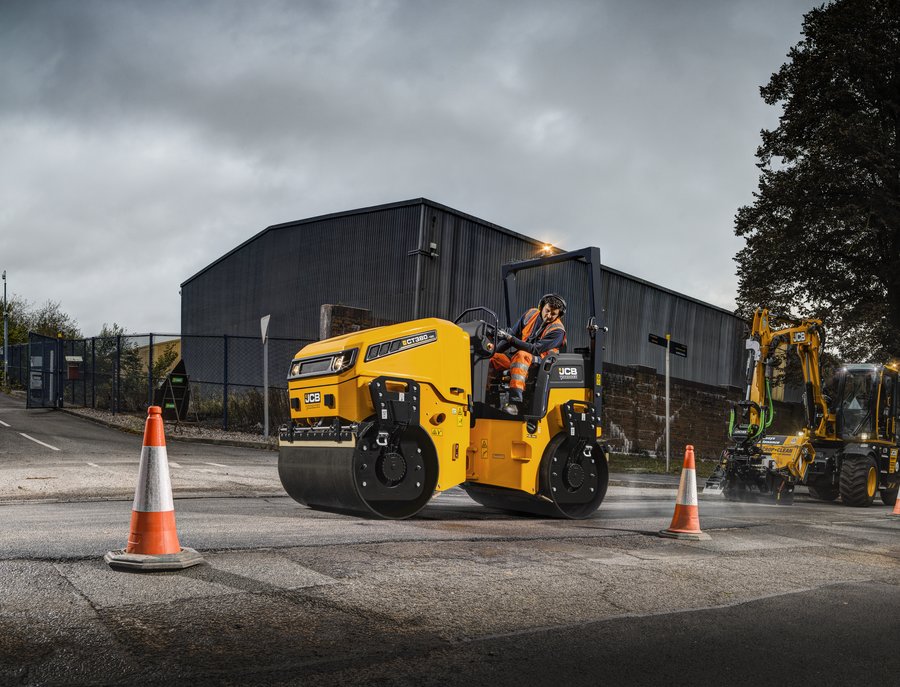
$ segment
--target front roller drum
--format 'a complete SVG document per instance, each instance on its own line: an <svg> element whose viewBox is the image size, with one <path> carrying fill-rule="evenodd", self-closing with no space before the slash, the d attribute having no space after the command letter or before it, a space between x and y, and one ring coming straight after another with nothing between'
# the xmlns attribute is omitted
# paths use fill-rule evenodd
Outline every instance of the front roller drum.
<svg viewBox="0 0 900 687"><path fill-rule="evenodd" d="M323 446L304 446L300 441L282 444L279 449L279 474L283 487L294 500L317 509L392 519L403 519L413 516L429 502L436 486L438 477L438 463L435 448L426 433L417 427L398 429L389 437L373 423L362 427L356 447L345 447L338 444Z"/></svg>
<svg viewBox="0 0 900 687"><path fill-rule="evenodd" d="M552 439L545 450L541 461L539 492L535 495L511 489L470 482L462 485L472 499L487 507L548 517L572 519L584 519L594 513L603 501L608 487L608 466L603 448L594 442L586 444L561 433Z"/></svg>

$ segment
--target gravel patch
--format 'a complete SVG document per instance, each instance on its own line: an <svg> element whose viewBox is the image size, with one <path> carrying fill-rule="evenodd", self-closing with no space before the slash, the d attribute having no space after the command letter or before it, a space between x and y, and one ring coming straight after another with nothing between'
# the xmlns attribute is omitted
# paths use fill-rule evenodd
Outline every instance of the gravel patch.
<svg viewBox="0 0 900 687"><path fill-rule="evenodd" d="M165 422L165 434L168 440L191 441L247 447L277 449L277 437L271 436L267 439L260 434L245 432L226 431L195 424ZM119 413L115 414L108 411L88 408L65 408L64 411L110 427L137 434L143 433L146 417Z"/></svg>

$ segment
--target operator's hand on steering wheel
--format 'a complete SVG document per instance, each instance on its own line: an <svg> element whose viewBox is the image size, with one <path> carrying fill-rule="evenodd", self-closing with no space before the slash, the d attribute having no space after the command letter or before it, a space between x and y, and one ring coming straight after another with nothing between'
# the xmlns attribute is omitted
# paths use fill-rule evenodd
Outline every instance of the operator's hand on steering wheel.
<svg viewBox="0 0 900 687"><path fill-rule="evenodd" d="M503 329L498 329L498 337L508 341L511 337L511 335L507 330Z"/></svg>

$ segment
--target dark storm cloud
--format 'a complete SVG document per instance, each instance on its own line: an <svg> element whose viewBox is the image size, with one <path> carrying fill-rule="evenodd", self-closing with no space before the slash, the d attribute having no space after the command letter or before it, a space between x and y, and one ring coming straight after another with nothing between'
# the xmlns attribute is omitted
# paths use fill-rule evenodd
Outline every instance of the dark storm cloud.
<svg viewBox="0 0 900 687"><path fill-rule="evenodd" d="M178 283L268 224L421 195L565 247L598 244L612 266L728 307L734 295L732 217L737 206L750 200L756 176L752 155L761 129L778 114L762 104L757 91L797 39L806 2L510 2L5 2L0 5L0 136L5 152L0 174L0 254L13 290L34 301L60 300L89 334L113 319L139 330L179 328Z"/></svg>

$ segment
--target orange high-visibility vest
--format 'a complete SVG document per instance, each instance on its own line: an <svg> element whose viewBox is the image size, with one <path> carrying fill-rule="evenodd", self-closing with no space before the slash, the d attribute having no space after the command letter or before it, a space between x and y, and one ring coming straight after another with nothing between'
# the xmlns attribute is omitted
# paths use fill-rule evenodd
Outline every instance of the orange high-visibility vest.
<svg viewBox="0 0 900 687"><path fill-rule="evenodd" d="M531 308L526 314L526 323L523 329L521 340L526 341L539 321L540 311L535 308ZM558 319L548 325L541 335L541 339L547 338L552 333L560 329L564 330L563 345L566 341L565 328L560 319ZM553 348L541 354L541 360L550 353L559 353L559 348Z"/></svg>

